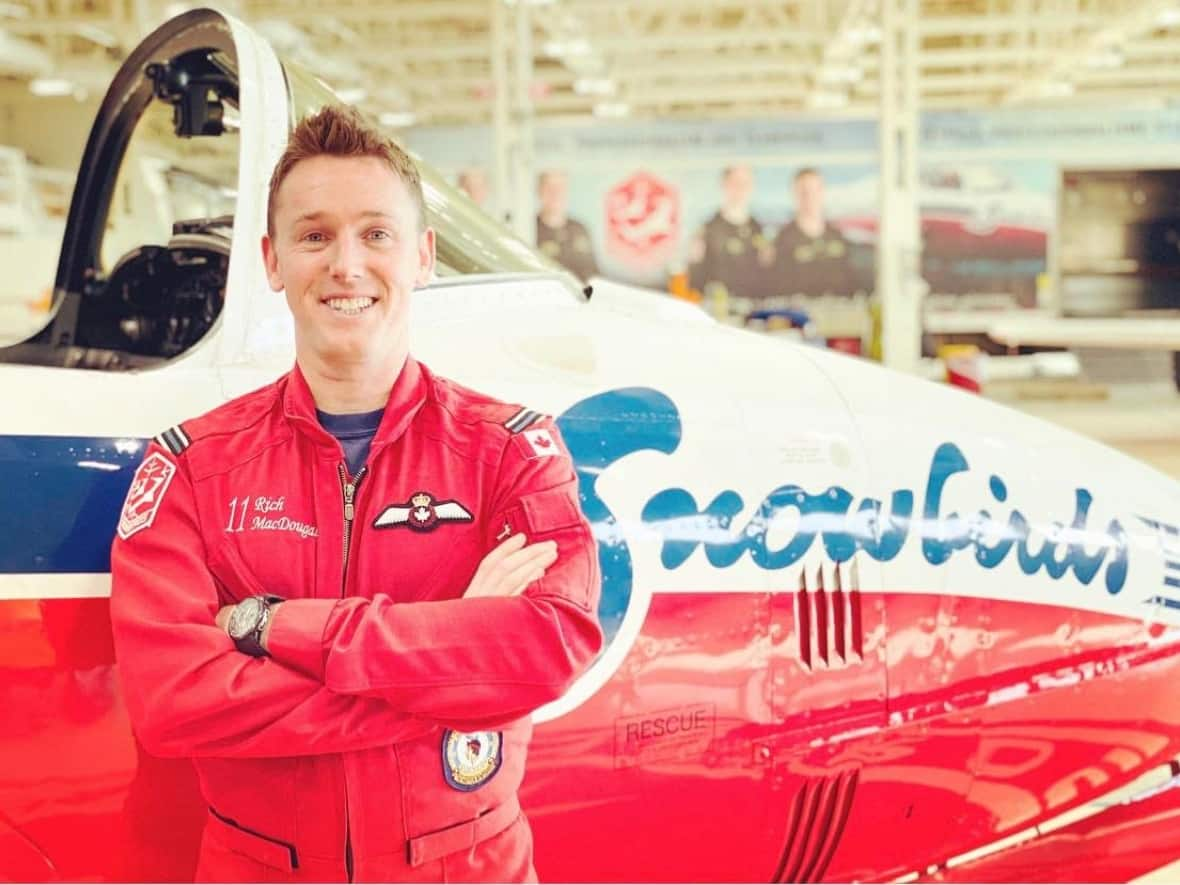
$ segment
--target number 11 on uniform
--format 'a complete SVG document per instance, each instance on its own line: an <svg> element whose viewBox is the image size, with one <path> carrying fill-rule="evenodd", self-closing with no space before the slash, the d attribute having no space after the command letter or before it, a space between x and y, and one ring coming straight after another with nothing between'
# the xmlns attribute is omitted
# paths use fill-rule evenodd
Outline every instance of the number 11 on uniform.
<svg viewBox="0 0 1180 885"><path fill-rule="evenodd" d="M235 497L230 503L230 508L229 521L225 530L227 533L242 532L244 529L244 524L247 512L249 508L251 499L248 496L241 499L241 505L240 512L236 512L239 499ZM235 518L238 523L235 528Z"/></svg>

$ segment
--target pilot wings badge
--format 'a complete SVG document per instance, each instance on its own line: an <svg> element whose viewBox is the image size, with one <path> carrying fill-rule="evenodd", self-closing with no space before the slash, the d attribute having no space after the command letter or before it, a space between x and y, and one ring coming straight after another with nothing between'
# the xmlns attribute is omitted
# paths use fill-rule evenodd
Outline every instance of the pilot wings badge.
<svg viewBox="0 0 1180 885"><path fill-rule="evenodd" d="M473 522L473 516L463 505L456 501L436 501L430 493L420 492L413 495L408 504L389 506L376 519L373 524L374 528L388 528L407 527L413 530L423 532L432 530L441 522Z"/></svg>

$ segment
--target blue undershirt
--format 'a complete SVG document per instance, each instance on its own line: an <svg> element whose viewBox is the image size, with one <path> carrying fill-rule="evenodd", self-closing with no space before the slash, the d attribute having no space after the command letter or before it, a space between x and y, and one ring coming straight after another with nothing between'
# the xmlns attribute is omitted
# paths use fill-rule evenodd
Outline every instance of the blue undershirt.
<svg viewBox="0 0 1180 885"><path fill-rule="evenodd" d="M317 417L322 427L336 438L341 443L350 475L354 477L366 462L373 437L383 417L384 409L358 414L330 414L317 409Z"/></svg>

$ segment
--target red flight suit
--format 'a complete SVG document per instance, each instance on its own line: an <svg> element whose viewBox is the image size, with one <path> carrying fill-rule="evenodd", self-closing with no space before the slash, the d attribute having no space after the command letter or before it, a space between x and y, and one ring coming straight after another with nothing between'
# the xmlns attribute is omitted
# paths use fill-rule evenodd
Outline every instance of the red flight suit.
<svg viewBox="0 0 1180 885"><path fill-rule="evenodd" d="M277 382L164 433L151 445L128 494L112 553L112 618L127 707L139 740L154 755L193 757L209 810L196 877L216 881L524 881L533 879L531 834L517 802L534 708L559 697L599 652L602 639L596 616L600 579L592 532L579 508L575 474L554 422L524 408L503 404L441 379L410 358L393 389L363 472L349 477L340 444L318 424L311 392L298 368ZM514 532L558 542L558 561L519 597L461 599L483 555ZM257 593L284 597L268 639L270 658L243 655L213 620L220 607Z"/></svg>

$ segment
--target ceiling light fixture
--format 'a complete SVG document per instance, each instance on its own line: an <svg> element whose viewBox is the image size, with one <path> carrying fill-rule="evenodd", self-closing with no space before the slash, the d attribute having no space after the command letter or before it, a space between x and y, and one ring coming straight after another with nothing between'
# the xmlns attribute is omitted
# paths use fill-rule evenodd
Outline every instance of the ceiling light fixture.
<svg viewBox="0 0 1180 885"><path fill-rule="evenodd" d="M849 40L855 44L864 45L880 43L883 35L881 28L875 25L867 24L848 29L846 33Z"/></svg>
<svg viewBox="0 0 1180 885"><path fill-rule="evenodd" d="M593 112L595 116L606 118L618 118L630 115L631 109L630 104L623 102L600 102L594 105Z"/></svg>
<svg viewBox="0 0 1180 885"><path fill-rule="evenodd" d="M599 78L583 77L575 80L573 87L576 94L581 95L589 95L608 96L616 94L617 86L614 80L607 78Z"/></svg>
<svg viewBox="0 0 1180 885"><path fill-rule="evenodd" d="M1076 90L1075 86L1072 82L1064 81L1054 81L1042 85L1038 91L1041 96L1049 98L1066 97L1073 95Z"/></svg>
<svg viewBox="0 0 1180 885"><path fill-rule="evenodd" d="M378 119L381 125L392 128L404 128L413 125L417 120L416 114L412 111L398 111L396 112L383 112L379 115Z"/></svg>
<svg viewBox="0 0 1180 885"><path fill-rule="evenodd" d="M850 84L859 82L863 79L864 73L858 65L848 65L846 66L826 66L820 69L817 80L822 83L833 84Z"/></svg>
<svg viewBox="0 0 1180 885"><path fill-rule="evenodd" d="M29 89L32 94L41 97L56 97L72 95L75 89L75 84L69 80L62 78L37 78L29 81Z"/></svg>
<svg viewBox="0 0 1180 885"><path fill-rule="evenodd" d="M75 29L77 34L94 43L109 49L118 48L119 42L115 36L103 28L87 23L76 25Z"/></svg>
<svg viewBox="0 0 1180 885"><path fill-rule="evenodd" d="M1180 7L1173 7L1163 9L1158 13L1156 21L1159 27L1168 28L1180 25Z"/></svg>
<svg viewBox="0 0 1180 885"><path fill-rule="evenodd" d="M1086 66L1092 69L1115 69L1121 67L1125 64L1125 58L1122 52L1115 48L1108 48L1094 51L1086 60Z"/></svg>
<svg viewBox="0 0 1180 885"><path fill-rule="evenodd" d="M563 58L582 57L591 54L592 50L589 41L584 38L575 38L567 40L555 40L547 41L543 46L544 55L554 58Z"/></svg>
<svg viewBox="0 0 1180 885"><path fill-rule="evenodd" d="M843 92L827 90L818 90L808 95L808 103L811 108L835 108L844 107L849 104L849 98L847 94Z"/></svg>
<svg viewBox="0 0 1180 885"><path fill-rule="evenodd" d="M362 87L348 87L335 90L336 95L344 104L356 104L364 100L367 96L367 90Z"/></svg>

